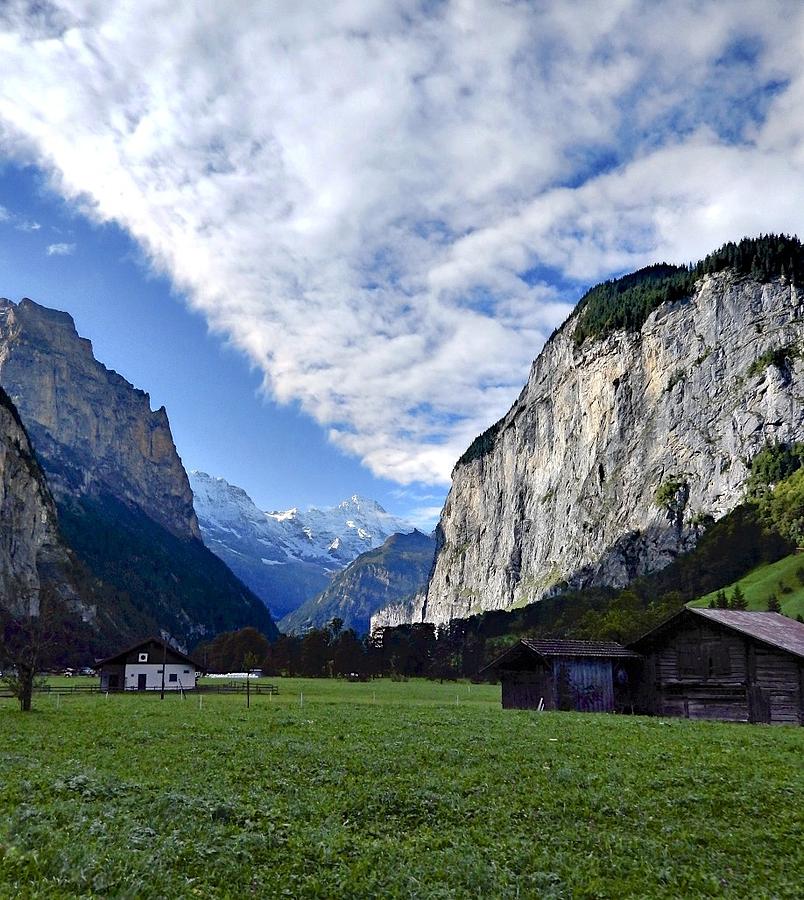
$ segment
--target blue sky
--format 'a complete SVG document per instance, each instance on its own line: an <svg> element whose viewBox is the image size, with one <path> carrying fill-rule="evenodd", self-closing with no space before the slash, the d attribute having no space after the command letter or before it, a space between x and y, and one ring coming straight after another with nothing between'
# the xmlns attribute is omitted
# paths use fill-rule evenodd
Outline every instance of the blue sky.
<svg viewBox="0 0 804 900"><path fill-rule="evenodd" d="M245 487L263 507L333 503L355 490L375 497L393 511L432 521L449 485L451 466L469 442L511 406L540 347L587 284L659 260L687 262L730 240L764 231L800 232L804 200L804 6L798 2L544 2L346 0L288 5L242 0L234 17L227 4L56 0L45 5L12 0L0 6L0 135L3 293L68 308L102 360L166 405L186 465L205 468Z"/></svg>
<svg viewBox="0 0 804 900"><path fill-rule="evenodd" d="M24 167L7 162L0 167L0 205L6 213L0 221L0 294L18 302L25 295L40 303L71 312L79 333L91 339L96 358L150 394L152 407L167 407L175 440L186 467L203 469L246 488L258 504L267 509L334 504L356 492L377 499L389 508L415 512L418 506L437 505L444 497L419 485L402 489L392 482L372 476L355 457L344 454L327 441L325 432L293 405L279 406L260 390L261 378L242 353L211 334L201 314L192 313L166 277L155 275L135 242L114 223L95 224L49 189L45 175L33 166ZM61 251L47 253L52 246L65 245Z"/></svg>

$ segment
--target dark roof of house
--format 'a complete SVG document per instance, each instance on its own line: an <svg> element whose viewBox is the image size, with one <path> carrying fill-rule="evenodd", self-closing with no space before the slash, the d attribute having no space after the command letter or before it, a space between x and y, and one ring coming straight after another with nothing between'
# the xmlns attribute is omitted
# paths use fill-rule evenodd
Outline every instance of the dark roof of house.
<svg viewBox="0 0 804 900"><path fill-rule="evenodd" d="M521 653L523 649L544 659L557 657L570 658L598 658L603 659L626 658L639 658L640 654L612 641L594 641L551 639L531 639L525 638L510 647L494 660L481 669L481 672L499 666L512 656Z"/></svg>
<svg viewBox="0 0 804 900"><path fill-rule="evenodd" d="M613 641L562 640L556 639L523 639L521 643L543 656L558 657L589 657L612 658L635 658L638 654Z"/></svg>
<svg viewBox="0 0 804 900"><path fill-rule="evenodd" d="M200 668L199 664L189 656L156 636L140 641L109 657L96 661L96 666L100 666L113 663L124 660L127 655L141 648L153 644L165 649L173 655L187 662L196 668Z"/></svg>
<svg viewBox="0 0 804 900"><path fill-rule="evenodd" d="M693 614L744 634L768 645L804 658L804 624L777 613L721 609L693 608L687 607L633 642L628 646L635 647L657 636L673 625L677 619Z"/></svg>

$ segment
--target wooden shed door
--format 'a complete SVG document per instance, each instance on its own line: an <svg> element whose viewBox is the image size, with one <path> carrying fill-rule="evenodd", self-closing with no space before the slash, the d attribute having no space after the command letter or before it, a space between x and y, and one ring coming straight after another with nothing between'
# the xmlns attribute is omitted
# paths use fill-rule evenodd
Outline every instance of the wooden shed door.
<svg viewBox="0 0 804 900"><path fill-rule="evenodd" d="M138 676L138 683L137 688L140 692L146 690L147 680L147 674L141 673Z"/></svg>
<svg viewBox="0 0 804 900"><path fill-rule="evenodd" d="M760 687L756 685L749 685L747 689L749 713L749 722L761 724L770 724L771 719L770 714L770 705L768 693Z"/></svg>

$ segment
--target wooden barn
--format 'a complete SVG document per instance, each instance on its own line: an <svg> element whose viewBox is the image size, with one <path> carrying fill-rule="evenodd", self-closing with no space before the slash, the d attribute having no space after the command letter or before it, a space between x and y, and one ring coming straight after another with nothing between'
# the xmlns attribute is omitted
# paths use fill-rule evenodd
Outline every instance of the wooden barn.
<svg viewBox="0 0 804 900"><path fill-rule="evenodd" d="M631 649L644 655L645 663L639 693L640 707L656 715L763 723L804 724L804 624L776 613L686 608L630 645Z"/></svg>
<svg viewBox="0 0 804 900"><path fill-rule="evenodd" d="M100 676L101 691L162 691L195 690L199 667L190 657L158 638L150 638L96 663Z"/></svg>
<svg viewBox="0 0 804 900"><path fill-rule="evenodd" d="M502 708L566 710L608 712L632 706L631 689L638 675L639 655L615 642L606 641L550 640L522 639L481 671L494 671L502 683Z"/></svg>

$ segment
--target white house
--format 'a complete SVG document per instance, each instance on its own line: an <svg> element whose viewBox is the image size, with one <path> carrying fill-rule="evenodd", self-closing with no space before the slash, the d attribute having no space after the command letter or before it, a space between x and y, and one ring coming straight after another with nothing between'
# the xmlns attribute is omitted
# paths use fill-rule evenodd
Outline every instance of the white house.
<svg viewBox="0 0 804 900"><path fill-rule="evenodd" d="M97 663L102 691L158 691L194 690L200 670L196 663L188 656L157 638L150 638Z"/></svg>

